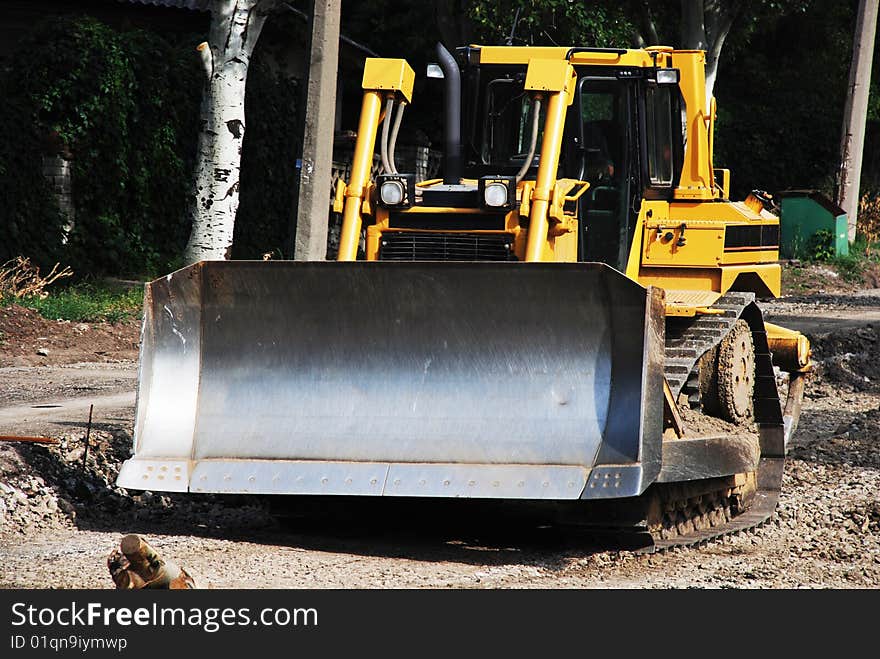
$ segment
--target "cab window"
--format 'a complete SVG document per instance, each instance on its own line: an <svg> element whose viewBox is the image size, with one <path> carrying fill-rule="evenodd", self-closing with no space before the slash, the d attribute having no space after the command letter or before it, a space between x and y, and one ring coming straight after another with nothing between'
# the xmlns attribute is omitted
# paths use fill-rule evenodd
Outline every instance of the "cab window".
<svg viewBox="0 0 880 659"><path fill-rule="evenodd" d="M504 167L519 167L525 162L531 142L534 104L531 95L525 91L520 80L509 78L497 78L487 84L486 114L481 153L482 164ZM537 164L537 154L540 150L544 122L545 108L541 106L538 127L537 152L533 162Z"/></svg>
<svg viewBox="0 0 880 659"><path fill-rule="evenodd" d="M647 161L650 185L656 187L671 187L673 182L672 123L672 89L667 86L652 86L647 87L646 96Z"/></svg>
<svg viewBox="0 0 880 659"><path fill-rule="evenodd" d="M619 179L622 164L621 141L621 124L619 120L621 101L621 90L616 86L603 89L593 85L585 85L580 93L583 142L583 170L582 177L594 184L608 184Z"/></svg>

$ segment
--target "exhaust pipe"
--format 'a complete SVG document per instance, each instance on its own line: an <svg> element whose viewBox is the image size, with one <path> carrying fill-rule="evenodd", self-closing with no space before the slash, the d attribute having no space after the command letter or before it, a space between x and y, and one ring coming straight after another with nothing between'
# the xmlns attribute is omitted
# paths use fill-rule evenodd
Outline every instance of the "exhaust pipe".
<svg viewBox="0 0 880 659"><path fill-rule="evenodd" d="M445 151L444 184L456 185L461 182L463 167L461 135L461 74L457 63L451 53L441 43L437 42L436 50L446 83L445 141Z"/></svg>

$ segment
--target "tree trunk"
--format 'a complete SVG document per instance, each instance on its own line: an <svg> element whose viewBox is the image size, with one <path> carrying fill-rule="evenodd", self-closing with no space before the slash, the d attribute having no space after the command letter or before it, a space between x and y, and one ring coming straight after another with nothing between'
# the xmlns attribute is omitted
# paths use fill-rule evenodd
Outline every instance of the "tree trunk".
<svg viewBox="0 0 880 659"><path fill-rule="evenodd" d="M860 197L860 181L867 111L876 26L878 14L878 0L861 0L855 28L853 52L845 110L840 152L841 156L837 190L838 203L847 214L848 222L848 238L850 242L855 239Z"/></svg>
<svg viewBox="0 0 880 659"><path fill-rule="evenodd" d="M682 32L682 47L686 49L701 50L706 51L706 85L707 107L713 95L721 51L734 19L742 4L742 0L681 0Z"/></svg>
<svg viewBox="0 0 880 659"><path fill-rule="evenodd" d="M657 29L650 3L648 0L641 0L635 8L635 12L638 17L638 24L636 28L635 40L637 48L644 48L648 46L662 45Z"/></svg>
<svg viewBox="0 0 880 659"><path fill-rule="evenodd" d="M209 41L198 46L208 75L201 106L197 157L191 214L192 230L184 255L187 264L203 260L220 260L230 258L236 213L238 208L240 164L245 127L244 104L248 65L265 19L268 0L217 0L213 3Z"/></svg>
<svg viewBox="0 0 880 659"><path fill-rule="evenodd" d="M704 22L704 0L681 0L681 28L682 48L690 50L706 50L706 36Z"/></svg>

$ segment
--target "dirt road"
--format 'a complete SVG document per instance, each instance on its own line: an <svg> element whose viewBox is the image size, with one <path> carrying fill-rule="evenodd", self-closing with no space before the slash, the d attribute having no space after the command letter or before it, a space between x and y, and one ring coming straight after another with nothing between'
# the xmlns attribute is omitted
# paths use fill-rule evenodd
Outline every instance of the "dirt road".
<svg viewBox="0 0 880 659"><path fill-rule="evenodd" d="M271 513L265 498L173 496L129 493L113 487L117 467L130 451L136 367L134 351L120 362L7 366L0 369L0 434L45 434L62 439L58 446L0 445L0 587L113 587L104 561L124 533L137 532L184 567L206 588L381 588L385 587L540 588L721 588L875 588L880 586L880 363L876 356L880 341L880 294L796 298L766 305L768 319L803 329L813 339L820 369L808 388L800 427L791 448L778 512L766 526L691 549L680 549L657 555L641 555L592 544L574 529L536 528L521 514L501 518L478 506L457 508L452 515L429 506L413 510L372 500L353 513L336 503L317 513L285 519ZM93 404L92 447L86 467L81 466L88 407Z"/></svg>

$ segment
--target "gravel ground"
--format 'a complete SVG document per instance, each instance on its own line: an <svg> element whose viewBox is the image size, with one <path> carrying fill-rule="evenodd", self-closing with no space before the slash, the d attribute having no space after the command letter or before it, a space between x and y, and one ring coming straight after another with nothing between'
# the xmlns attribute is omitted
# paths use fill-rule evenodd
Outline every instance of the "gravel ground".
<svg viewBox="0 0 880 659"><path fill-rule="evenodd" d="M53 366L31 367L0 367L0 380L15 382L14 386L0 386L0 406L7 407L29 403L37 403L51 399L86 397L131 391L136 383L136 364L131 361L115 363L79 363Z"/></svg>
<svg viewBox="0 0 880 659"><path fill-rule="evenodd" d="M112 588L105 560L125 533L141 533L163 554L183 565L203 588L411 588L878 588L880 582L880 363L875 354L880 337L871 318L880 316L880 296L868 304L853 304L850 298L872 299L871 295L785 299L769 304L768 317L795 316L813 341L819 369L808 385L800 426L790 449L779 508L765 526L696 547L649 555L609 549L568 528L536 528L523 513L503 516L475 504L447 511L428 505L410 508L370 499L353 510L332 501L316 513L277 515L265 498L131 494L112 485L120 462L130 453L132 402L112 397L133 387L135 363L1 369L0 383L0 433L48 434L61 440L57 446L0 444L0 588ZM96 407L88 459L83 468L84 419L81 407L66 417L43 407L38 418L21 418L2 427L3 411L23 409L43 401L89 400L89 396L114 403ZM835 319L840 328L827 334L827 318Z"/></svg>

